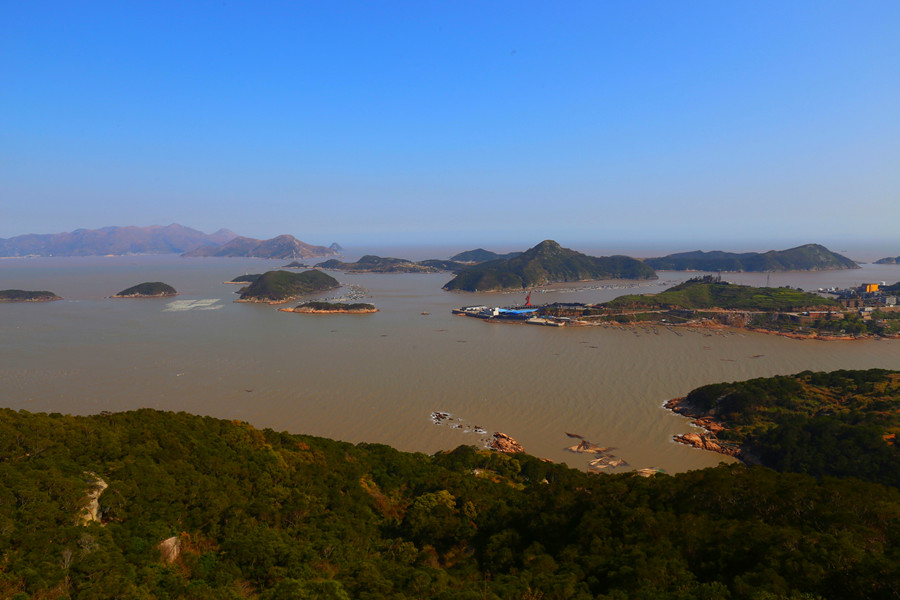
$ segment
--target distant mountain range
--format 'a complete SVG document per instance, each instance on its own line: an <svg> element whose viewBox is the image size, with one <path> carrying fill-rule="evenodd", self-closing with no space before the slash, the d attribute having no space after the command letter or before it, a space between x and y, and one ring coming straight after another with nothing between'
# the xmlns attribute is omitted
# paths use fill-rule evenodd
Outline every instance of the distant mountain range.
<svg viewBox="0 0 900 600"><path fill-rule="evenodd" d="M303 259L338 255L337 251L331 248L323 246L314 246L303 242L290 235L281 235L268 240L262 240L244 237L236 237L222 245L207 245L184 253L183 257L243 257L277 259Z"/></svg>
<svg viewBox="0 0 900 600"><path fill-rule="evenodd" d="M555 241L545 240L536 246L512 258L493 260L475 265L459 272L456 277L443 287L447 290L474 291L494 291L525 288L553 283L614 278L633 279L649 279L657 277L654 270L642 262L628 256L593 257L562 247Z"/></svg>
<svg viewBox="0 0 900 600"><path fill-rule="evenodd" d="M888 257L877 260L874 264L900 264L900 256L896 257Z"/></svg>
<svg viewBox="0 0 900 600"><path fill-rule="evenodd" d="M701 251L678 253L659 258L649 258L644 260L645 264L657 270L686 270L709 271L748 272L812 271L827 270L852 269L860 268L857 263L818 244L807 244L802 246L780 251L737 253L718 251L705 252Z"/></svg>
<svg viewBox="0 0 900 600"><path fill-rule="evenodd" d="M207 244L217 246L225 244L238 235L224 228L209 235L197 230L177 224L166 226L137 227L133 226L118 227L114 226L94 230L80 229L71 232L55 234L28 234L0 240L0 256L9 257L34 256L75 256L183 253Z"/></svg>

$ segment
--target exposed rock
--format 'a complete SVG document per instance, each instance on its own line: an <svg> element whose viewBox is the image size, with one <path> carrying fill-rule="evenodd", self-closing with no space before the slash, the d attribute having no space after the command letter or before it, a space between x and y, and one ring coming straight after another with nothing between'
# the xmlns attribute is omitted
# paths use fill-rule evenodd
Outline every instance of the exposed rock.
<svg viewBox="0 0 900 600"><path fill-rule="evenodd" d="M80 524L85 526L93 522L101 523L101 516L100 511L99 498L108 485L100 476L93 472L86 472L88 487L86 497L86 502L78 517Z"/></svg>
<svg viewBox="0 0 900 600"><path fill-rule="evenodd" d="M740 448L729 444L725 444L717 440L712 436L708 434L687 433L679 436L674 436L674 440L701 449L716 452L735 457L738 457L741 453Z"/></svg>
<svg viewBox="0 0 900 600"><path fill-rule="evenodd" d="M512 438L506 434L498 432L494 432L492 440L489 445L491 449L508 454L523 453L525 452L524 448Z"/></svg>
<svg viewBox="0 0 900 600"><path fill-rule="evenodd" d="M178 536L173 536L164 540L157 546L164 561L170 564L174 562L178 557L180 553L180 548L181 544Z"/></svg>

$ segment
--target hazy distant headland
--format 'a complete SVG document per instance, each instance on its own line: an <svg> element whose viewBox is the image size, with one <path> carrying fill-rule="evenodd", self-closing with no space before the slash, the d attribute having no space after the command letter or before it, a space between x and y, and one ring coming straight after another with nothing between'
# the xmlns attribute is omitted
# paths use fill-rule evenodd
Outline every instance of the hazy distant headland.
<svg viewBox="0 0 900 600"><path fill-rule="evenodd" d="M672 254L664 257L644 259L644 263L657 270L679 270L746 272L814 271L822 270L855 269L860 268L857 263L818 244L808 244L780 251L736 253L719 251L697 251Z"/></svg>
<svg viewBox="0 0 900 600"><path fill-rule="evenodd" d="M338 255L340 247L335 243L330 247L310 245L289 235L282 235L266 240L243 237L226 229L221 229L212 234L206 234L194 229L173 223L169 226L127 227L112 226L94 230L80 229L70 232L55 234L28 234L0 240L0 257L53 256L114 256L138 254L180 254L187 257L237 257L279 259L318 258Z"/></svg>
<svg viewBox="0 0 900 600"><path fill-rule="evenodd" d="M900 256L895 257L888 257L877 260L874 264L900 264Z"/></svg>
<svg viewBox="0 0 900 600"><path fill-rule="evenodd" d="M278 259L303 259L316 257L335 256L338 252L328 247L311 245L301 241L290 235L281 235L274 238L265 240L243 237L237 237L222 245L208 245L186 252L181 256L188 257L232 257Z"/></svg>
<svg viewBox="0 0 900 600"><path fill-rule="evenodd" d="M524 288L552 283L606 279L655 279L656 274L653 268L638 260L627 256L593 257L562 247L556 241L546 240L536 246L511 258L501 258L478 264L460 271L455 278L444 286L444 290L475 291L497 291Z"/></svg>
<svg viewBox="0 0 900 600"><path fill-rule="evenodd" d="M219 246L238 236L227 229L221 229L212 234L205 234L197 230L174 223L168 226L126 227L113 226L94 230L80 229L70 232L54 234L28 234L0 240L0 256L9 257L38 256L80 256L183 253L205 245Z"/></svg>

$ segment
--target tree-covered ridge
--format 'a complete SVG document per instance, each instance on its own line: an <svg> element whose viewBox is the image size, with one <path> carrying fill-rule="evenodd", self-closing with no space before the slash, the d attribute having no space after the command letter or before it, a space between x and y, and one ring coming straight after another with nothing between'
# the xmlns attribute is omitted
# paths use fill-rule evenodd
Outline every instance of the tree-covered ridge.
<svg viewBox="0 0 900 600"><path fill-rule="evenodd" d="M355 262L344 262L333 258L316 265L318 268L348 272L404 273L436 273L441 269L404 259L371 255L365 255Z"/></svg>
<svg viewBox="0 0 900 600"><path fill-rule="evenodd" d="M501 259L507 260L515 257L521 254L521 252L513 252L502 254L497 253L480 248L462 252L453 256L450 260L462 263L481 263Z"/></svg>
<svg viewBox="0 0 900 600"><path fill-rule="evenodd" d="M334 289L340 286L338 281L324 272L313 270L298 273L280 270L266 272L246 288L242 288L239 301L279 303L289 301L303 295Z"/></svg>
<svg viewBox="0 0 900 600"><path fill-rule="evenodd" d="M227 283L252 283L259 279L263 274L245 274L243 275L237 276L226 282Z"/></svg>
<svg viewBox="0 0 900 600"><path fill-rule="evenodd" d="M157 297L168 297L177 295L175 288L162 282L144 282L128 288L119 292L112 297L117 298L134 298Z"/></svg>
<svg viewBox="0 0 900 600"><path fill-rule="evenodd" d="M613 278L634 279L649 279L657 277L653 269L640 261L627 256L593 257L562 247L554 241L546 240L536 246L512 258L493 260L470 267L459 272L456 277L443 287L447 290L474 291L495 291L509 289L519 289L553 283Z"/></svg>
<svg viewBox="0 0 900 600"><path fill-rule="evenodd" d="M865 371L805 372L795 375L707 385L691 391L680 403L679 411L697 417L707 417L725 429L716 433L719 439L740 444L748 458L779 470L803 472L815 475L853 476L900 487L900 451L895 442L900 430L900 372L873 369Z"/></svg>
<svg viewBox="0 0 900 600"><path fill-rule="evenodd" d="M657 294L635 295L623 295L603 305L610 308L629 308L668 309L672 308L701 309L719 308L733 310L788 311L819 307L836 309L840 307L839 303L831 299L787 287L779 288L757 287L727 283L710 276L691 279Z"/></svg>
<svg viewBox="0 0 900 600"><path fill-rule="evenodd" d="M736 465L672 476L592 475L523 455L507 456L466 447L433 456L402 453L382 445L344 443L253 428L244 423L148 410L82 417L0 410L0 597L84 600L98 598L255 598L462 599L775 598L892 598L900 577L900 491L860 481L825 480ZM110 485L99 498L102 524L75 525L89 483L97 476ZM179 553L168 563L158 546L164 540Z"/></svg>
<svg viewBox="0 0 900 600"><path fill-rule="evenodd" d="M58 300L63 299L51 291L36 291L11 289L0 290L0 302L34 302Z"/></svg>
<svg viewBox="0 0 900 600"><path fill-rule="evenodd" d="M900 256L895 257L888 257L877 260L874 264L896 264L900 263Z"/></svg>
<svg viewBox="0 0 900 600"><path fill-rule="evenodd" d="M853 261L818 244L807 244L797 247L780 251L737 253L718 251L705 252L697 251L672 254L664 257L645 259L645 263L658 270L689 270L708 271L751 272L807 270L855 269L860 267Z"/></svg>

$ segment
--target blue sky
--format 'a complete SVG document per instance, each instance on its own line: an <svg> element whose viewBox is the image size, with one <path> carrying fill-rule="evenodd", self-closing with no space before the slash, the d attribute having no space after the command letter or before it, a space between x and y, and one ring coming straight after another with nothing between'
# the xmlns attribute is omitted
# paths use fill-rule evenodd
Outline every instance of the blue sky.
<svg viewBox="0 0 900 600"><path fill-rule="evenodd" d="M676 249L763 249L815 241L835 245L863 239L900 244L900 2L847 2L234 2L3 2L0 11L0 237L106 226L180 223L209 232L223 226L256 238L289 233L311 243L529 244L551 237L567 244L604 246L670 243Z"/></svg>

